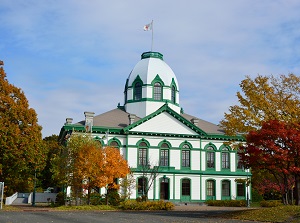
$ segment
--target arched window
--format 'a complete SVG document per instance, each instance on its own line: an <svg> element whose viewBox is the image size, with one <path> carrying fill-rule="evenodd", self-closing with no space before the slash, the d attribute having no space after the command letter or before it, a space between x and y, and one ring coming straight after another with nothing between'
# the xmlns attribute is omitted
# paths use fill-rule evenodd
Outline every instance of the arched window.
<svg viewBox="0 0 300 223"><path fill-rule="evenodd" d="M154 95L154 100L162 100L162 87L160 83L158 82L157 82L154 84L153 95L154 93L153 97Z"/></svg>
<svg viewBox="0 0 300 223"><path fill-rule="evenodd" d="M163 143L161 146L160 155L160 166L169 166L169 145L167 143Z"/></svg>
<svg viewBox="0 0 300 223"><path fill-rule="evenodd" d="M211 146L210 145L207 149L207 157L206 155L207 159L207 168L215 168L215 157L214 148Z"/></svg>
<svg viewBox="0 0 300 223"><path fill-rule="evenodd" d="M191 192L190 194L190 179L183 179L182 182L182 186L181 188L182 192L182 196L190 196Z"/></svg>
<svg viewBox="0 0 300 223"><path fill-rule="evenodd" d="M176 102L176 90L175 86L172 86L171 91L171 102L175 104Z"/></svg>
<svg viewBox="0 0 300 223"><path fill-rule="evenodd" d="M185 144L182 147L182 167L190 167L190 149L189 145Z"/></svg>
<svg viewBox="0 0 300 223"><path fill-rule="evenodd" d="M138 165L143 166L144 166L148 164L147 155L147 148L148 148L146 143L145 142L141 142L139 145L138 154Z"/></svg>
<svg viewBox="0 0 300 223"><path fill-rule="evenodd" d="M134 87L134 99L137 100L141 100L142 98L142 86L140 82L137 82Z"/></svg>
<svg viewBox="0 0 300 223"><path fill-rule="evenodd" d="M230 154L228 148L224 147L222 150L222 169L230 169L230 156L229 156Z"/></svg>
<svg viewBox="0 0 300 223"><path fill-rule="evenodd" d="M145 177L142 177L138 178L138 196L142 196L146 194L147 192L147 178Z"/></svg>
<svg viewBox="0 0 300 223"><path fill-rule="evenodd" d="M222 197L229 197L230 195L230 181L226 180L225 180L223 181L222 182Z"/></svg>
<svg viewBox="0 0 300 223"><path fill-rule="evenodd" d="M207 196L215 196L215 181L213 180L209 180L207 181L206 192Z"/></svg>
<svg viewBox="0 0 300 223"><path fill-rule="evenodd" d="M111 141L109 145L112 147L119 148L120 147L117 141Z"/></svg>

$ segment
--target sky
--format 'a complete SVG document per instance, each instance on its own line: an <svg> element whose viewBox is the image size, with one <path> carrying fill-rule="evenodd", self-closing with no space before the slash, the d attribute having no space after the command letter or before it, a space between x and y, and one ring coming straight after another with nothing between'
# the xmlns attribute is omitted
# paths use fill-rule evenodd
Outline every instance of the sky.
<svg viewBox="0 0 300 223"><path fill-rule="evenodd" d="M119 102L122 106L124 102L123 91L128 75L140 59L141 54L151 50L152 31L143 31L143 26L153 21L153 51L163 53L165 62L173 69L178 81L180 92L180 105L186 113L216 124L223 119L230 106L238 104L236 93L241 90L239 85L247 75L254 78L258 75L300 74L300 0L294 0L177 0L159 0L145 1L131 0L121 1L87 0L0 0L0 60L4 61L4 68L9 82L23 90L29 102L30 107L35 109L39 123L43 128L42 133L44 137L54 134L58 135L67 118L73 118L74 123L84 120L84 111L93 112L97 115L116 108Z"/></svg>

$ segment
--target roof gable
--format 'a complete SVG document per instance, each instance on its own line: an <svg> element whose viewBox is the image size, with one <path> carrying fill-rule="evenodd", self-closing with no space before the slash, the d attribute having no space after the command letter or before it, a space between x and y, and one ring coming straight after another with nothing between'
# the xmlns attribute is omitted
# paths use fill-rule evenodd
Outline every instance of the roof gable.
<svg viewBox="0 0 300 223"><path fill-rule="evenodd" d="M197 136L202 135L203 137L206 133L177 113L173 110L166 104L159 109L155 112L132 124L124 128L124 132L133 133L138 133L136 132L145 133L152 133L174 135L186 135Z"/></svg>

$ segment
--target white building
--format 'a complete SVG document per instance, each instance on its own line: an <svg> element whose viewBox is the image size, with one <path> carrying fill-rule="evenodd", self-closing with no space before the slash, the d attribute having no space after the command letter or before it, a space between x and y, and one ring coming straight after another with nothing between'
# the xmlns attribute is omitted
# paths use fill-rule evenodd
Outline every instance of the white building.
<svg viewBox="0 0 300 223"><path fill-rule="evenodd" d="M85 112L85 120L72 125L72 119L68 118L60 133L60 138L64 139L65 135L73 132L71 131L82 132L91 131L94 138L104 145L116 146L127 160L136 180L136 188L131 195L132 199L141 196L146 188L143 179L143 172L141 166L149 164L153 166L159 166L158 175L148 192L148 198L156 200L162 199L174 202L201 202L211 199L217 200L232 199L240 199L245 200L248 189L240 179L246 180L251 175L241 165L237 152L224 143L234 138L227 136L218 126L183 112L179 99L179 84L175 75L171 68L164 62L162 54L157 52L145 52L130 74L126 81L124 92L124 105L102 114L94 116L94 112ZM235 138L235 140L242 140L242 138Z"/></svg>

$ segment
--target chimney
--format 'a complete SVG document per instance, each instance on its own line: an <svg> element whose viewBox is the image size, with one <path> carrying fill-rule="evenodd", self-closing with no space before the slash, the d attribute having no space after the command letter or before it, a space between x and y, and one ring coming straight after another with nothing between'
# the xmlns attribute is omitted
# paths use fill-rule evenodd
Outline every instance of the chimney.
<svg viewBox="0 0 300 223"><path fill-rule="evenodd" d="M64 124L72 124L73 118L66 118L66 123Z"/></svg>
<svg viewBox="0 0 300 223"><path fill-rule="evenodd" d="M129 125L133 124L136 117L136 115L134 114L130 114L128 115L129 121Z"/></svg>
<svg viewBox="0 0 300 223"><path fill-rule="evenodd" d="M86 132L91 132L92 130L93 122L93 118L95 113L93 112L84 112L85 118L85 124Z"/></svg>
<svg viewBox="0 0 300 223"><path fill-rule="evenodd" d="M195 125L198 126L199 120L200 119L194 118L192 120L191 118L191 122Z"/></svg>

